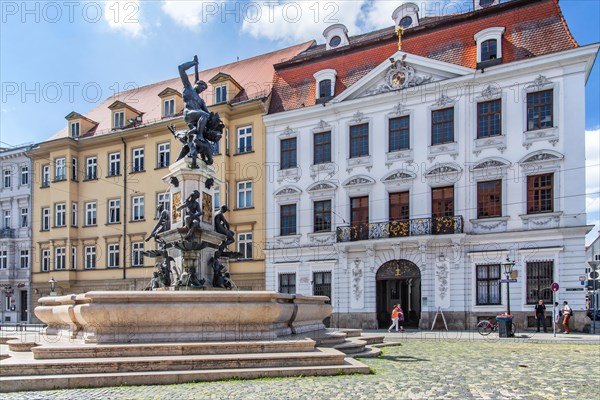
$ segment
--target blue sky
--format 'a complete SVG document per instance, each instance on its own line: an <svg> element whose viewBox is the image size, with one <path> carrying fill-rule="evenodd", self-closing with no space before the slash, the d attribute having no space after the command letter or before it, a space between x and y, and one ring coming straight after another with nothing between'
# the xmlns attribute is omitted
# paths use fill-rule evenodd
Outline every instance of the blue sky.
<svg viewBox="0 0 600 400"><path fill-rule="evenodd" d="M352 35L392 25L391 13L402 1L378 0L361 0L339 1L324 0L234 1L141 1L135 0L113 1L2 1L0 32L0 81L2 85L0 110L0 146L43 141L67 125L64 116L73 111L85 113L116 91L148 84L177 76L177 64L198 53L202 69L231 62L311 39L322 41L322 32L325 27L337 22L345 24ZM600 62L596 62L587 85L586 122L588 149L588 211L588 222L596 224L596 232L600 218L598 147L600 123ZM572 34L580 45L600 42L600 0L561 0L560 5ZM420 1L415 1L429 16L470 10L472 1Z"/></svg>

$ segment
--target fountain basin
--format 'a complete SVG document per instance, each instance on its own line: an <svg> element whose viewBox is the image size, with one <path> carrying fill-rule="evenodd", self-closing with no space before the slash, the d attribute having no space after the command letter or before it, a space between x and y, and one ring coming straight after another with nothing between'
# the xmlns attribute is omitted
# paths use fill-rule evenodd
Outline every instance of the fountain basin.
<svg viewBox="0 0 600 400"><path fill-rule="evenodd" d="M324 329L323 319L331 315L332 309L327 296L312 296L292 295L266 291L94 291L82 294L57 297L44 297L39 300L40 305L35 310L36 317L48 325L45 333L66 335L84 339L86 343L139 343L242 340L266 340L288 335Z"/></svg>

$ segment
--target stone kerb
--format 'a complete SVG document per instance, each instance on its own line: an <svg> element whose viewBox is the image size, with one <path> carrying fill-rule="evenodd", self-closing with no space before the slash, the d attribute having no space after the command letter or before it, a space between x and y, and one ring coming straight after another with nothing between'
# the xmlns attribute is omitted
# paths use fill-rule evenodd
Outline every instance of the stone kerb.
<svg viewBox="0 0 600 400"><path fill-rule="evenodd" d="M271 340L288 334L324 329L322 320L331 314L332 308L327 297L290 295L269 292L201 291L167 292L104 292L97 291L72 296L46 297L39 300L41 305L35 309L36 316L51 327L64 325L65 320L87 343L126 343L237 340ZM57 333L55 328L47 334Z"/></svg>

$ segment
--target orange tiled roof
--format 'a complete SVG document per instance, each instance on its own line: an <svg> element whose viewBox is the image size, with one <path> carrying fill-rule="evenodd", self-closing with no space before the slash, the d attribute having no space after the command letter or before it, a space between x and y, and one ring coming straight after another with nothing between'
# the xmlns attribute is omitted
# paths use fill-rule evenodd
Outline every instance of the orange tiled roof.
<svg viewBox="0 0 600 400"><path fill-rule="evenodd" d="M419 26L405 30L402 41L402 50L408 53L472 68L476 68L476 45L473 35L482 30L492 27L505 27L502 44L503 64L531 57L567 50L578 46L569 31L556 0L514 0L509 2L481 10L441 17L422 19ZM331 68L337 71L335 94L341 93L398 50L394 26L350 38L350 45L339 49L326 51L324 45L313 46L290 60L276 65L269 114L315 105L315 95L316 85L313 74L323 69Z"/></svg>
<svg viewBox="0 0 600 400"><path fill-rule="evenodd" d="M273 80L274 64L290 59L313 45L314 41L304 43L236 62L212 68L199 72L200 79L207 82L220 72L229 75L244 88L231 103L267 96L271 91ZM161 120L162 116L162 105L159 96L168 86L182 92L181 78L177 77L168 80L148 85L132 90L121 92L106 99L92 110L85 114L85 117L99 124L87 132L82 133L81 137L88 137L110 132L112 127L112 115L109 106L119 99L143 114L143 124ZM211 85L202 95L209 107L213 100ZM50 138L50 140L68 136L68 128L66 127ZM193 68L189 79L193 82ZM172 68L177 72L177 65Z"/></svg>

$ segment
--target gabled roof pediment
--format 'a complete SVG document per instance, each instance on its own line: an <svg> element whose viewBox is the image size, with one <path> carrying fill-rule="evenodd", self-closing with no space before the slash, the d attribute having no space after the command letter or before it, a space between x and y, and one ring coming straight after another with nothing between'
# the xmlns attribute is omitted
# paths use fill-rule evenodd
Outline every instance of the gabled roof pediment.
<svg viewBox="0 0 600 400"><path fill-rule="evenodd" d="M138 110L119 100L117 100L107 107L111 110L119 110L117 109L127 108L139 115L143 114L142 113L142 112Z"/></svg>
<svg viewBox="0 0 600 400"><path fill-rule="evenodd" d="M396 51L388 60L383 62L343 92L334 98L336 102L371 96L383 93L400 90L433 82L441 81L473 73L473 69L400 51Z"/></svg>
<svg viewBox="0 0 600 400"><path fill-rule="evenodd" d="M213 85L213 86L220 83L228 81L235 85L239 90L243 89L243 88L231 75L221 72L219 72L213 77L209 80L209 83Z"/></svg>
<svg viewBox="0 0 600 400"><path fill-rule="evenodd" d="M73 120L80 119L87 121L93 124L97 124L97 122L90 119L74 111L68 114L68 115L64 117L69 121Z"/></svg>
<svg viewBox="0 0 600 400"><path fill-rule="evenodd" d="M166 88L157 95L162 98L163 97L174 95L181 97L182 97L181 93L178 91L169 87Z"/></svg>

